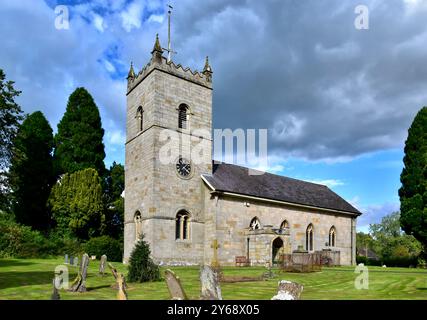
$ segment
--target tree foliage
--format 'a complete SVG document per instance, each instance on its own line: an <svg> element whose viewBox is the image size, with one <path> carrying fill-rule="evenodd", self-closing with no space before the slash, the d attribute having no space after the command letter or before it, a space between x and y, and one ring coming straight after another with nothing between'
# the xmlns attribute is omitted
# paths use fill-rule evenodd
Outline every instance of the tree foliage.
<svg viewBox="0 0 427 320"><path fill-rule="evenodd" d="M113 162L112 166L110 167L106 181L106 188L104 197L106 205L105 217L106 215L105 224L103 229L103 233L117 239L123 239L124 204L124 200L122 196L124 189L124 169L123 165Z"/></svg>
<svg viewBox="0 0 427 320"><path fill-rule="evenodd" d="M17 222L23 224L27 225L39 230L45 230L49 226L50 221L46 204L54 181L52 157L53 139L52 129L41 111L37 111L27 116L19 129L14 144L12 161L11 159L10 181L13 192L13 211Z"/></svg>
<svg viewBox="0 0 427 320"><path fill-rule="evenodd" d="M85 88L79 87L70 96L67 105L66 111L58 126L58 132L55 138L55 150L54 155L55 163L55 167L58 174L69 173L88 168L95 168L102 177L105 173L104 161L105 155L103 140L104 133L98 108L89 92Z"/></svg>
<svg viewBox="0 0 427 320"><path fill-rule="evenodd" d="M64 174L52 189L48 202L51 209L52 215L57 224L58 229L65 234L70 234L76 236L81 239L86 239L98 235L101 226L104 222L104 216L101 181L96 170L89 168L69 174Z"/></svg>
<svg viewBox="0 0 427 320"><path fill-rule="evenodd" d="M160 273L159 266L155 264L152 260L150 256L151 252L148 243L144 241L144 237L142 234L135 247L132 252L129 261L128 274L127 278L129 282L142 282L155 281L160 280Z"/></svg>
<svg viewBox="0 0 427 320"><path fill-rule="evenodd" d="M401 214L400 221L402 228L407 234L411 234L422 243L427 253L427 107L423 107L416 116L408 132L408 137L405 144L404 168L401 174L401 181L402 185L399 191L401 206Z"/></svg>
<svg viewBox="0 0 427 320"><path fill-rule="evenodd" d="M6 81L6 76L2 69L0 69L0 211L8 211L10 208L10 190L6 173L6 171L9 166L12 150L13 141L16 135L20 121L22 120L22 111L19 105L15 102L15 98L19 96L21 92L15 89L13 81Z"/></svg>

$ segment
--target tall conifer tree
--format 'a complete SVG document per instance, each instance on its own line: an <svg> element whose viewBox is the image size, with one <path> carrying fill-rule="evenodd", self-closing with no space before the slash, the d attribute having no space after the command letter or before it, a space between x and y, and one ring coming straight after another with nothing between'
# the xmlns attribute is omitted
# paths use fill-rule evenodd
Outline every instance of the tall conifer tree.
<svg viewBox="0 0 427 320"><path fill-rule="evenodd" d="M52 154L53 144L53 134L52 129L42 112L38 111L27 116L18 131L14 144L10 172L10 180L13 193L13 211L18 222L28 225L40 230L47 229L50 221L46 205L50 190L54 181Z"/></svg>
<svg viewBox="0 0 427 320"><path fill-rule="evenodd" d="M412 235L424 245L424 253L427 253L427 107L423 107L416 116L408 132L408 137L406 141L405 147L404 168L401 174L401 180L402 186L399 191L401 206L401 215L400 220L402 228L406 233Z"/></svg>
<svg viewBox="0 0 427 320"><path fill-rule="evenodd" d="M67 105L66 111L58 126L58 132L55 138L55 146L54 159L55 169L57 174L69 173L88 168L95 168L102 177L105 173L105 166L103 161L105 157L103 138L104 133L98 108L89 92L85 88L79 87L70 96Z"/></svg>

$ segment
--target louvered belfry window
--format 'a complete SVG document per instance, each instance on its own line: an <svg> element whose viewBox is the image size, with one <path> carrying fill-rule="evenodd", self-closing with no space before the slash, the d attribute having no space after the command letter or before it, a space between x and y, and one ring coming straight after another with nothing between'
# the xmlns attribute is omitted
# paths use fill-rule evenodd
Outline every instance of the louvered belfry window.
<svg viewBox="0 0 427 320"><path fill-rule="evenodd" d="M181 104L179 107L178 123L178 127L182 129L187 129L188 115L188 108L185 104Z"/></svg>

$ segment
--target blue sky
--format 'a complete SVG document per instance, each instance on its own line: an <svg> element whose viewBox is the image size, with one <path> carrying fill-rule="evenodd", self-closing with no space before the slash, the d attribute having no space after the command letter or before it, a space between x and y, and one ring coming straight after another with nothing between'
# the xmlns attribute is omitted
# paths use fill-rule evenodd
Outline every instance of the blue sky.
<svg viewBox="0 0 427 320"><path fill-rule="evenodd" d="M205 56L209 55L214 74L213 117L214 128L265 128L269 130L269 162L268 171L327 185L365 214L358 220L358 229L367 231L369 224L379 222L383 216L399 208L398 190L400 186L399 176L402 169L403 148L408 129L417 111L427 103L427 69L424 64L427 53L427 0L363 1L369 10L369 30L357 30L354 25L356 1L275 1L235 0L171 1L174 6L172 32L174 49L178 52L173 61L196 70L202 70ZM42 110L55 130L65 110L68 97L77 86L85 86L93 96L100 110L105 131L106 165L115 161L124 163L126 88L126 76L131 60L138 71L148 62L156 33L160 35L161 44L166 47L167 35L166 2L153 0L79 1L51 0L25 1L3 0L0 9L0 67L23 93L18 101L26 113ZM70 14L70 29L62 30L55 29L56 5L66 5Z"/></svg>

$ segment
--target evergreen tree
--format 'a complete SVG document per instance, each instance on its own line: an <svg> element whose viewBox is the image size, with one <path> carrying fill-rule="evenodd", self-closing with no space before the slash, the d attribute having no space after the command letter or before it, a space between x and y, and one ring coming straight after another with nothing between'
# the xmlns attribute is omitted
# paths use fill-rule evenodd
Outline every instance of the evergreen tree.
<svg viewBox="0 0 427 320"><path fill-rule="evenodd" d="M106 181L105 200L106 206L105 217L106 215L105 224L103 229L103 233L112 237L116 239L123 239L124 205L124 200L122 196L124 189L124 166L113 161L113 165L110 167Z"/></svg>
<svg viewBox="0 0 427 320"><path fill-rule="evenodd" d="M53 170L52 154L53 144L53 136L52 129L41 111L37 111L27 116L19 129L14 143L10 174L10 181L13 192L13 210L17 222L27 225L39 230L47 229L49 225L50 221L46 205L54 179Z"/></svg>
<svg viewBox="0 0 427 320"><path fill-rule="evenodd" d="M19 105L15 102L15 98L19 96L21 92L14 89L14 81L5 81L6 76L1 68L0 70L0 211L4 211L9 210L10 203L9 188L8 180L6 176L6 171L9 166L12 150L13 141L18 129L19 123L22 119L22 111Z"/></svg>
<svg viewBox="0 0 427 320"><path fill-rule="evenodd" d="M132 252L129 261L128 274L128 278L127 278L129 282L141 282L156 281L160 280L160 273L159 266L155 264L152 260L150 256L151 252L148 243L144 241L144 237L142 234L135 247Z"/></svg>
<svg viewBox="0 0 427 320"><path fill-rule="evenodd" d="M405 146L404 168L401 174L401 181L402 185L399 191L401 206L401 213L400 222L403 230L408 234L412 235L424 245L424 253L427 253L427 107L423 107L416 116L408 132L408 136Z"/></svg>
<svg viewBox="0 0 427 320"><path fill-rule="evenodd" d="M96 170L91 168L86 169L69 174L64 174L58 182L53 186L48 202L50 208L54 219L60 232L64 235L68 235L75 236L81 239L87 239L96 236L100 233L100 227L105 221L102 194L101 180Z"/></svg>
<svg viewBox="0 0 427 320"><path fill-rule="evenodd" d="M65 173L69 173L88 168L95 168L100 176L105 175L105 167L103 162L105 155L103 140L104 130L103 131L99 111L92 97L85 88L79 87L70 96L67 105L66 111L58 126L58 132L55 138L55 143L54 162L57 175Z"/></svg>

